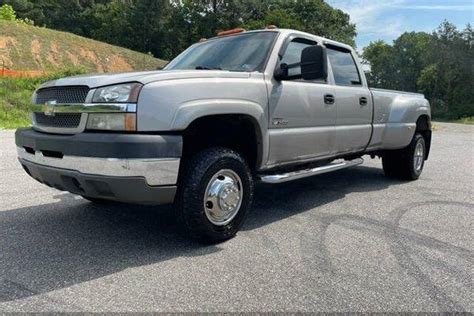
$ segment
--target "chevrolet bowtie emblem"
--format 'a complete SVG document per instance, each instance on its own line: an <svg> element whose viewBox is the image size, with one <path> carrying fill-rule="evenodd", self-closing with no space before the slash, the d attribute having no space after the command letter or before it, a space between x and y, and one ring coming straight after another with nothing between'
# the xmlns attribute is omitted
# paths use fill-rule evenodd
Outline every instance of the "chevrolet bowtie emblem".
<svg viewBox="0 0 474 316"><path fill-rule="evenodd" d="M56 101L55 100L53 101L47 101L45 104L44 110L44 114L47 116L54 116L55 114L54 110L55 110Z"/></svg>

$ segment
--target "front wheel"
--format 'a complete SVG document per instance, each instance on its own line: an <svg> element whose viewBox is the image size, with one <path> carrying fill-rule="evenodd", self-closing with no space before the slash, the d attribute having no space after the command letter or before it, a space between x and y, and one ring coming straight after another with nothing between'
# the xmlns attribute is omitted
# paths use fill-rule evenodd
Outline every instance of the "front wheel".
<svg viewBox="0 0 474 316"><path fill-rule="evenodd" d="M217 243L232 238L240 228L250 207L253 195L253 182L251 173L247 164L240 154L227 148L210 148L197 153L187 161L183 167L180 179L176 204L184 229L194 238L204 242Z"/></svg>
<svg viewBox="0 0 474 316"><path fill-rule="evenodd" d="M422 135L416 132L411 142L407 147L399 150L387 151L382 158L382 162L385 175L389 177L398 178L406 180L415 180L419 178L423 170L426 154L426 144Z"/></svg>

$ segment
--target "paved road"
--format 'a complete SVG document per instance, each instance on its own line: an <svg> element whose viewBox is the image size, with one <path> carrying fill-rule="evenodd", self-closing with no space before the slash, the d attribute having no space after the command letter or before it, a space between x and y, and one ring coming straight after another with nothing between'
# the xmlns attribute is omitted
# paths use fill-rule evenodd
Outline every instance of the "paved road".
<svg viewBox="0 0 474 316"><path fill-rule="evenodd" d="M368 159L363 166L273 187L260 185L257 189L254 207L242 231L233 240L214 246L202 246L178 236L172 207L98 207L72 195L44 187L25 175L16 161L12 131L0 131L0 311L337 311L474 311L473 295L474 157L474 126L436 124L432 155L419 181L407 183L387 179L383 176L380 161Z"/></svg>

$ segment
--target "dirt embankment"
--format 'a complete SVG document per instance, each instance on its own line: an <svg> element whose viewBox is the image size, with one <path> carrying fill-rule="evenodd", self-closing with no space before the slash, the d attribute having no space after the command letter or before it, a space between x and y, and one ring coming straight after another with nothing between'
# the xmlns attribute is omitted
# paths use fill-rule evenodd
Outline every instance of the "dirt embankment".
<svg viewBox="0 0 474 316"><path fill-rule="evenodd" d="M113 72L154 69L165 64L166 62L148 55L82 37L69 33L61 32L39 27L23 25L12 22L0 21L0 75L34 75L72 68L80 68L87 72Z"/></svg>

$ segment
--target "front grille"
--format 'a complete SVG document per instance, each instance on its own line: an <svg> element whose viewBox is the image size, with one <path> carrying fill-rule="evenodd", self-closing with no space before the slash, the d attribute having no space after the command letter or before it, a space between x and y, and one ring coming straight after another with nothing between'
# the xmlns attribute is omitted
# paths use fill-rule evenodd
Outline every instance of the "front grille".
<svg viewBox="0 0 474 316"><path fill-rule="evenodd" d="M74 103L76 104L85 102L89 89L87 86L65 86L61 87L42 88L37 91L35 103L38 104L43 104L49 101L54 101L58 104L65 104Z"/></svg>
<svg viewBox="0 0 474 316"><path fill-rule="evenodd" d="M66 128L76 128L79 126L81 119L81 113L57 113L53 116L49 116L42 113L38 112L34 113L36 125L43 127Z"/></svg>

